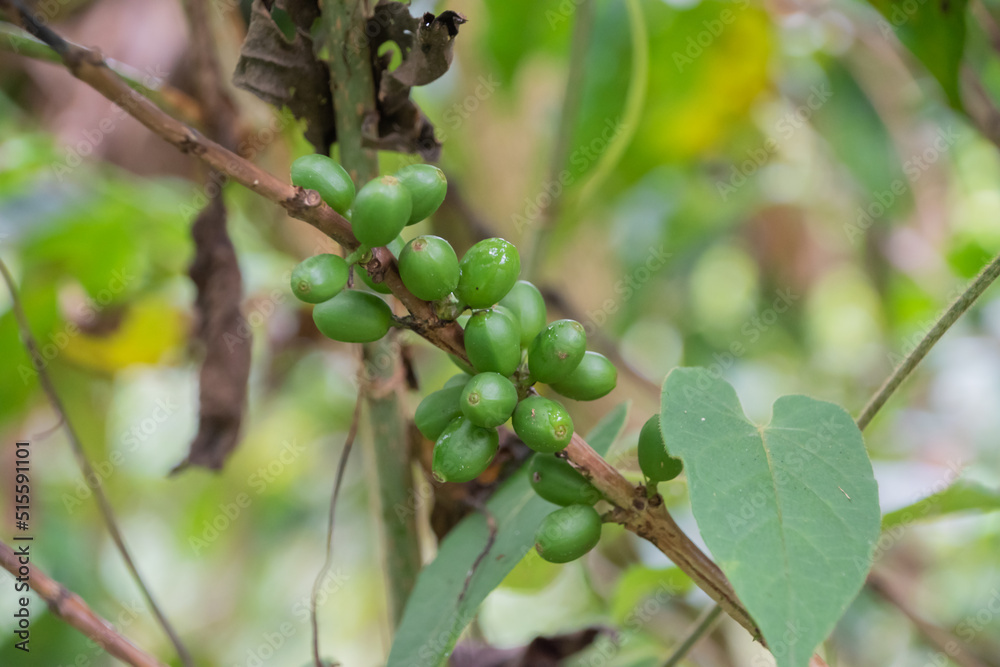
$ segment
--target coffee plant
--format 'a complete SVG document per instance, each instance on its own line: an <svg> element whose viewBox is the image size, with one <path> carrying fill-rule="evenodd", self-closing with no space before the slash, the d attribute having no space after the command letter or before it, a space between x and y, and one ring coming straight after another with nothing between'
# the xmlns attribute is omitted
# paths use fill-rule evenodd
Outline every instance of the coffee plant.
<svg viewBox="0 0 1000 667"><path fill-rule="evenodd" d="M362 437L383 548L391 643L385 663L391 667L564 664L577 667L739 663L747 654L779 667L846 665L830 641L865 587L901 610L946 663L990 666L989 619L948 632L914 613L881 557L889 531L918 518L1000 508L1000 492L959 482L885 516L863 431L936 343L1000 275L1000 260L969 262L978 248L961 248L949 261L979 266L942 315L925 325L856 418L835 402L795 393L772 401L769 419L755 419L767 390L739 380L736 362L798 297L782 295L710 364L640 370L599 327L620 309L653 307L609 301L585 318L543 277L554 248L578 276L603 260L593 244L574 245L588 230L560 226L585 209L644 220L671 174L658 163L637 177L622 152L638 160L707 152L766 69L766 49L754 56L726 31L737 25L750 46L764 9L708 0L685 9L637 0L518 4L483 2L484 41L509 84L523 52L552 50L538 26L572 24L567 80L547 178L503 232L492 232L475 211L510 195L494 182L481 203L462 198L467 173L437 166L447 134L412 92L448 74L467 15L453 10L420 14L401 2L258 0L219 10L242 23L233 84L287 115L280 131L299 158L281 163L282 177L264 169L223 71L207 3L183 2L192 47L185 77L137 79L136 71L61 37L42 3L0 0L3 51L59 64L178 150L205 163L198 196L182 209L195 253L187 272L194 290L191 342L199 360L197 432L171 477L191 468L224 469L247 430L253 335L241 302L245 270L235 249L261 240L230 239L227 183L243 185L327 237L282 276L283 287L267 301L272 313L284 302L300 338L332 339L360 358L355 406L335 473L321 468L315 451L304 466L293 443L246 479L255 496L242 492L189 541L197 557L255 504L265 505L286 466L322 471L332 485L323 562L310 593L299 598L292 614L309 628L313 667L330 667L338 647L323 644L322 612L337 588L344 518L336 510L365 408L369 432ZM843 120L858 113L867 127L904 114L904 102L876 89L887 72L918 66L941 98L937 116L959 118L1000 147L994 59L1000 16L993 5L872 2L823 21L821 31L789 41L795 67L808 42L855 39L880 54L873 31L896 35L914 62L884 56L883 70L865 74L862 59L825 67L847 104L818 88L776 124L776 134L715 182L714 199L673 186L672 216L731 216L744 184L760 169L777 202L789 206L792 174L764 168L795 130L809 123L829 134L822 150L838 155L847 169L882 183L865 138ZM101 266L87 277L81 267L113 261L127 210L85 219L94 236L32 244L24 222L11 226L29 238L12 271L0 260L11 301L0 334L21 339L23 392L11 390L0 399L27 404L36 382L58 418L91 499L148 610L184 667L199 664L145 582L115 517L109 480L121 461L92 463L74 418L61 399L59 353L110 378L129 366L160 361L143 346L183 327L159 308L138 308L123 278L119 303ZM655 560L669 559L670 569L634 569L616 582L613 631L599 625L552 637L548 619L524 619L533 640L502 657L476 619L503 607L494 591L520 579L545 576L597 596L603 590L562 576ZM126 639L127 623L115 626L31 562L27 549L0 545L0 560L25 596L30 587L52 610L118 661L143 666L164 664ZM709 305L725 311L748 269L743 255L721 249L707 269L678 266ZM73 290L32 286L47 277L88 293L109 291L108 309L58 335L53 323L82 299ZM684 622L664 648L633 656L626 646L654 615ZM864 212L844 228L848 239L885 240L868 230L907 188L898 178L874 196L883 213ZM14 529L27 532L30 503L27 441L16 440ZM800 222L756 233L761 263L787 261L786 235L818 233ZM156 284L178 268L158 254L166 236L143 241L140 282ZM0 663L29 654L29 598L16 596L13 649L0 648ZM919 157L899 166L912 186L954 142L939 136ZM456 131L496 88L483 80L470 97L440 115ZM624 379L651 386L655 402L642 409L611 402ZM653 236L639 223L614 228L612 243L637 256ZM619 177L634 187L635 212L600 203L604 185ZM651 280L651 258L632 274L605 287L628 302ZM892 269L913 266L927 249L907 236L885 252ZM240 663L260 667L297 631L290 625ZM743 642L743 648L691 654L721 616L727 619L717 647ZM32 139L0 146L0 165L28 163ZM0 176L0 214L22 215L1 196L25 187L18 173ZM965 60L967 12L986 26L969 47L984 79ZM692 324L691 349L714 349L710 328ZM835 261L818 251L790 262L798 269ZM305 394L311 412L333 411L329 395ZM603 40L623 48L597 59L587 49ZM995 188L964 212L995 209ZM506 128L490 139L501 150L522 128ZM702 60L718 39L727 47L721 60ZM645 86L669 90L661 99L645 99ZM292 581L304 566L297 559L285 566ZM128 185L138 210L147 191ZM53 200L79 195L52 185ZM421 344L438 359L413 359ZM700 91L687 68L712 85ZM829 46L831 60L849 48ZM319 376L330 369L306 361ZM58 651L41 659L66 662ZM72 664L92 664L82 652Z"/></svg>

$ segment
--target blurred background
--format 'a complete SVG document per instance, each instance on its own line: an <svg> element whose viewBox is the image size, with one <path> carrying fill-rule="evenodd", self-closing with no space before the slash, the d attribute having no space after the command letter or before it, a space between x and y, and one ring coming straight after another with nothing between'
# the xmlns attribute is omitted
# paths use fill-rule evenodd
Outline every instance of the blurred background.
<svg viewBox="0 0 1000 667"><path fill-rule="evenodd" d="M887 21L864 3L771 1L458 0L449 4L413 2L413 12L453 9L465 15L451 71L413 94L437 129L451 197L435 218L403 232L446 235L460 251L482 235L501 236L518 245L531 279L553 296L549 315L583 321L593 346L619 362L619 387L600 402L569 405L578 430L585 433L614 405L631 400L629 424L610 457L638 480L633 450L640 425L658 408L658 384L675 365L714 367L737 388L749 417L765 422L776 397L796 392L839 403L854 414L972 276L1000 249L1000 152L955 109L953 94L899 43ZM288 273L303 257L335 248L320 233L238 186L226 186L225 197L244 280L246 332L230 344L253 346L250 398L241 443L223 471L166 475L184 456L197 427L198 363L189 343L195 289L185 273L194 253L188 226L205 199L197 166L59 67L0 49L0 255L12 270L49 371L115 508L139 564L199 665L304 665L309 659L308 595L324 555L326 506L356 395L357 352L319 336L305 307L289 295ZM595 552L565 567L527 558L488 599L466 636L504 648L591 626L620 628L620 647L595 646L574 665L653 665L670 651L708 601L652 546L612 526ZM865 433L886 513L962 480L1000 488L1000 294L991 290L948 334ZM32 438L34 562L76 592L138 644L166 659L173 654L123 567L20 341L7 292L0 293L0 509L9 517L15 438ZM913 609L995 659L1000 650L1000 600L1000 514L968 514L909 526L882 537L876 557L897 575ZM364 420L337 516L336 590L322 609L324 648L347 667L383 664L390 642L378 528L371 508L374 467ZM51 22L64 36L134 68L141 77L183 88L189 79L188 36L180 3L160 0L66 0L51 4ZM900 611L866 589L852 605L827 646L831 666L947 665L949 657L925 643ZM293 159L311 151L299 123L234 88L243 125L241 153L283 179ZM35 600L30 661L2 641L0 664L109 665L114 662ZM991 33L1000 4L971 4L963 65L990 94L1000 86ZM737 625L727 620L688 657L696 665L768 664ZM208 2L224 71L233 72L246 27L240 2ZM407 395L410 410L455 371L444 355L414 337L411 350L422 389ZM565 169L550 167L571 59L580 108L567 138ZM680 524L697 539L682 477L660 487ZM592 16L589 41L573 53L571 35L580 10ZM11 637L14 599L0 594L0 636ZM413 158L384 153L380 165L390 173ZM424 558L435 552L428 532Z"/></svg>

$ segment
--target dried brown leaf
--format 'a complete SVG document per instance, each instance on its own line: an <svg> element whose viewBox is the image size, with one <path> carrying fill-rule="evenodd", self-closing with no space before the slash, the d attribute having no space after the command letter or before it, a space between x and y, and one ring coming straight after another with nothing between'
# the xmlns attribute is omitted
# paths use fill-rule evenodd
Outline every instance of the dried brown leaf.
<svg viewBox="0 0 1000 667"><path fill-rule="evenodd" d="M204 352L200 375L200 404L199 427L186 459L173 470L177 472L191 464L215 470L220 469L237 444L246 401L251 355L251 342L240 308L242 282L236 254L226 228L227 214L221 197L214 197L198 216L192 227L192 234L197 253L188 272L197 289L196 308L198 319L196 337Z"/></svg>
<svg viewBox="0 0 1000 667"><path fill-rule="evenodd" d="M287 107L295 117L307 121L306 137L319 153L328 154L330 146L336 139L333 105L328 71L325 65L316 59L310 29L313 23L320 15L317 0L274 0L266 5L260 0L255 0L252 6L250 23L233 79L235 85L254 94L261 99L278 108ZM286 12L294 25L294 40L287 40L281 28L272 17L272 11L277 9Z"/></svg>

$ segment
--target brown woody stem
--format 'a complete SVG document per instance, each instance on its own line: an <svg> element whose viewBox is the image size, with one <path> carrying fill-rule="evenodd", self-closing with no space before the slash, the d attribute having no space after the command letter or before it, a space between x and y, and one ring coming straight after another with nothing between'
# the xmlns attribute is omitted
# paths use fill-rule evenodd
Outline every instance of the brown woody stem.
<svg viewBox="0 0 1000 667"><path fill-rule="evenodd" d="M132 644L130 640L119 634L111 623L99 616L77 595L49 577L36 566L19 562L19 556L7 543L0 543L0 565L15 577L25 576L22 567L27 569L27 583L48 605L51 612L91 639L111 655L125 663L134 667L166 667L163 663Z"/></svg>

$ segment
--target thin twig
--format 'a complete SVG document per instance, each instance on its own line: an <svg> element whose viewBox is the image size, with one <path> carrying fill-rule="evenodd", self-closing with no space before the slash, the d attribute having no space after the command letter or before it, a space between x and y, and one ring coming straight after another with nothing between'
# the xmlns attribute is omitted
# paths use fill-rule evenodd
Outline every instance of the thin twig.
<svg viewBox="0 0 1000 667"><path fill-rule="evenodd" d="M96 473L87 457L75 428L70 420L60 397L52 381L30 328L15 282L5 263L0 259L0 271L11 296L12 308L24 345L28 352L42 387L53 409L63 424L73 454L85 480L95 480L91 487L103 520L123 560L157 620L169 638L182 662L187 667L192 667L193 663L189 653L170 623L157 604L130 554L116 520L113 509L104 491L103 478Z"/></svg>
<svg viewBox="0 0 1000 667"><path fill-rule="evenodd" d="M350 426L339 460L336 475L335 482L331 496L327 525L326 553L324 563L315 580L311 591L310 610L313 655L316 667L323 667L320 655L317 601L324 579L332 566L333 560L333 543L336 509L337 502L348 460L357 434L360 417L361 405L361 392L357 396Z"/></svg>
<svg viewBox="0 0 1000 667"><path fill-rule="evenodd" d="M687 654L700 639L712 629L722 610L719 605L713 605L704 611L697 620L695 625L682 642L667 659L662 667L675 667Z"/></svg>
<svg viewBox="0 0 1000 667"><path fill-rule="evenodd" d="M864 408L857 419L859 429L864 430L888 399L923 359L934 345L958 319L1000 275L1000 255L997 255L981 272L938 320L918 344L890 375Z"/></svg>
<svg viewBox="0 0 1000 667"><path fill-rule="evenodd" d="M161 106L170 109L189 123L200 125L204 119L201 106L187 94L161 80L125 64L109 59L105 59L107 66L121 77L133 89L147 96ZM0 23L0 51L6 52L54 64L63 64L63 60L58 53L44 42L34 37L15 26Z"/></svg>
<svg viewBox="0 0 1000 667"><path fill-rule="evenodd" d="M5 543L0 543L0 564L19 581L25 582L44 600L48 603L49 610L98 644L101 648L114 657L134 667L166 667L163 663L134 645L131 641L119 633L111 623L98 615L79 596L55 581L33 564L20 564L18 553Z"/></svg>

